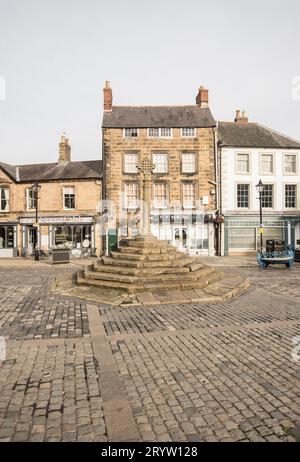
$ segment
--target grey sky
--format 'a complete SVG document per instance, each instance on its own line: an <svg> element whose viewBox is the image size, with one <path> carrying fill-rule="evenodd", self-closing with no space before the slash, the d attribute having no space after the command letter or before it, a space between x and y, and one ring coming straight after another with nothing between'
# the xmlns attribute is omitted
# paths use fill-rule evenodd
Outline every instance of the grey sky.
<svg viewBox="0 0 300 462"><path fill-rule="evenodd" d="M173 104L193 104L199 85L203 84L210 89L210 105L216 120L233 120L235 108L246 109L251 120L262 123L295 138L300 139L300 102L291 99L292 79L300 73L300 36L299 32L300 4L298 0L250 0L215 0L211 2L199 0L125 0L0 0L0 75L6 79L6 101L0 101L0 160L13 163L51 162L56 160L59 136L64 129L71 140L73 160L96 159L101 156L102 89L105 80L111 80L115 104L150 105Z"/></svg>

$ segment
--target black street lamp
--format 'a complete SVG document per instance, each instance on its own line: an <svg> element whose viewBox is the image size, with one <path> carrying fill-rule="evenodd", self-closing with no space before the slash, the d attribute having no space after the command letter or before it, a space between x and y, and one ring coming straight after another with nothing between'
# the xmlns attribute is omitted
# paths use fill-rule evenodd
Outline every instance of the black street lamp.
<svg viewBox="0 0 300 462"><path fill-rule="evenodd" d="M38 207L39 193L41 189L41 185L37 182L35 182L31 187L34 193L35 205L35 222L36 232L36 236L34 244L34 259L35 261L39 261L39 251L37 247L38 247Z"/></svg>
<svg viewBox="0 0 300 462"><path fill-rule="evenodd" d="M262 182L260 178L258 185L257 183L256 188L259 194L260 212L260 246L261 254L263 251L263 226L262 207L262 198L264 187L263 183Z"/></svg>

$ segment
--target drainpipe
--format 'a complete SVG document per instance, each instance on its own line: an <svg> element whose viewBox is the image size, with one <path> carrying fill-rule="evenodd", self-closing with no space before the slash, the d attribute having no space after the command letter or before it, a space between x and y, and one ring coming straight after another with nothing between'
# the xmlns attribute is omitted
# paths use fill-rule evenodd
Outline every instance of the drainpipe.
<svg viewBox="0 0 300 462"><path fill-rule="evenodd" d="M222 204L222 158L221 154L222 150L222 140L218 140L217 144L218 148L218 165L219 169L218 176L218 183L219 195L218 193L219 201L219 215L221 216L223 215ZM219 256L222 256L222 222L220 222L219 225Z"/></svg>
<svg viewBox="0 0 300 462"><path fill-rule="evenodd" d="M218 148L217 139L218 121L215 129L214 127L214 165L215 185L215 190L216 206L216 210L219 211L219 176L218 169L219 171L218 162ZM216 252L218 256L220 252L219 229L220 225L219 223L217 228L216 245Z"/></svg>
<svg viewBox="0 0 300 462"><path fill-rule="evenodd" d="M219 185L218 174L218 154L217 135L218 123L217 121L217 126L214 130L214 158L215 172L216 194L216 209L219 210L219 188L218 183Z"/></svg>

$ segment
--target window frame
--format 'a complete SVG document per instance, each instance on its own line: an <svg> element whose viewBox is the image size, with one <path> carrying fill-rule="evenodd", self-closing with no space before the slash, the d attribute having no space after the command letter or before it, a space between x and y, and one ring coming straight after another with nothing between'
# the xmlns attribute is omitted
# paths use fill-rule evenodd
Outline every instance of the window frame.
<svg viewBox="0 0 300 462"><path fill-rule="evenodd" d="M272 207L265 207L263 204L263 194L262 197L262 207L263 209L274 210L275 208L276 200L276 192L275 183L264 183L264 186L272 186Z"/></svg>
<svg viewBox="0 0 300 462"><path fill-rule="evenodd" d="M251 175L252 171L251 152L247 151L236 151L235 154L235 174L240 176L247 175ZM238 169L238 156L240 155L247 155L248 157L248 163L249 169L247 173L243 172L240 172Z"/></svg>
<svg viewBox="0 0 300 462"><path fill-rule="evenodd" d="M182 181L181 182L181 200L182 206L184 210L191 210L196 209L197 203L197 193L198 195L197 186L197 182L195 181L184 180ZM184 186L186 185L193 185L194 189L194 204L191 206L186 206L184 203Z"/></svg>
<svg viewBox="0 0 300 462"><path fill-rule="evenodd" d="M182 127L181 130L181 137L184 138L196 138L197 136L197 128L195 127ZM192 135L185 135L183 134L183 130L193 130L194 132L194 134Z"/></svg>
<svg viewBox="0 0 300 462"><path fill-rule="evenodd" d="M289 210L297 210L299 201L298 202L299 189L299 185L296 183L284 183L284 187L283 194L284 195L283 200L284 209ZM286 192L286 187L289 186L293 186L296 188L295 195L295 207L288 207L286 204L286 197L287 199Z"/></svg>
<svg viewBox="0 0 300 462"><path fill-rule="evenodd" d="M235 189L235 209L238 210L251 210L252 204L251 197L252 187L252 183L248 182L236 182ZM238 186L241 186L239 185L248 186L248 207L239 207L238 204Z"/></svg>
<svg viewBox="0 0 300 462"><path fill-rule="evenodd" d="M123 198L123 209L126 210L136 211L139 205L140 204L138 204L140 196L139 186L139 182L137 181L132 180L126 181L127 180L123 181L123 186L122 190L124 195ZM132 184L136 185L136 194L137 192L136 199L136 206L127 206L127 201L126 188L130 183L130 185Z"/></svg>
<svg viewBox="0 0 300 462"><path fill-rule="evenodd" d="M169 127L150 127L148 128L147 129L147 137L150 139L156 139L160 138L165 139L169 139L173 138L173 128ZM158 135L156 136L151 136L150 134L150 130L153 130L151 129L158 130ZM162 131L163 129L170 130L170 135L162 135Z"/></svg>
<svg viewBox="0 0 300 462"><path fill-rule="evenodd" d="M154 160L154 156L157 155L162 155L166 157L166 167L167 167L165 172L156 171L156 169L152 172L156 175L168 175L169 173L169 153L165 151L153 151L151 154L152 163L156 165Z"/></svg>
<svg viewBox="0 0 300 462"><path fill-rule="evenodd" d="M10 212L10 208L11 192L10 188L6 186L2 185L0 187L0 213L8 213ZM7 191L8 191L8 198L6 199L2 199L2 190ZM2 209L2 200L4 200L7 202L6 209Z"/></svg>
<svg viewBox="0 0 300 462"><path fill-rule="evenodd" d="M123 128L123 138L128 139L135 139L139 138L139 128L133 127L125 127L127 128ZM136 130L137 132L137 136L126 136L126 131L128 130Z"/></svg>
<svg viewBox="0 0 300 462"><path fill-rule="evenodd" d="M169 200L169 194L170 190L169 183L166 181L155 181L153 182L152 193L153 209L158 210L164 210L168 208ZM165 196L165 201L166 203L162 206L158 207L156 206L155 197L155 187L159 185L163 185L165 188L166 195Z"/></svg>
<svg viewBox="0 0 300 462"><path fill-rule="evenodd" d="M36 194L34 194L35 197L31 198L30 199L29 194L31 191L35 193L35 192L34 188L28 187L26 189L26 207L27 211L31 211L36 209L36 198ZM30 200L34 201L34 205L33 207L29 207L29 202Z"/></svg>
<svg viewBox="0 0 300 462"><path fill-rule="evenodd" d="M259 154L259 171L261 176L274 176L275 174L275 157L274 152L263 152ZM262 157L265 156L271 156L272 158L272 172L263 172L262 169Z"/></svg>
<svg viewBox="0 0 300 462"><path fill-rule="evenodd" d="M136 155L137 159L137 165L139 162L139 152L137 151L125 151L123 154L123 164L122 166L123 174L130 175L136 175L139 173L137 168L136 171L137 172L130 172L126 171L126 156L129 155Z"/></svg>
<svg viewBox="0 0 300 462"><path fill-rule="evenodd" d="M63 210L76 210L76 193L76 189L74 185L70 186L63 186ZM66 194L64 190L72 188L74 192L74 207L66 207L65 201L66 199Z"/></svg>
<svg viewBox="0 0 300 462"><path fill-rule="evenodd" d="M194 175L198 173L198 156L196 151L190 150L184 150L186 151L181 151L181 159L180 157L181 167L180 165L181 174L186 175ZM184 165L183 159L184 155L190 155L193 154L194 156L194 164L195 168L193 172L188 172L183 170L183 163Z"/></svg>
<svg viewBox="0 0 300 462"><path fill-rule="evenodd" d="M285 152L284 154L283 152L283 167L282 165L283 175L286 176L297 176L298 174L298 153L294 152L289 153ZM295 156L296 162L295 161L296 171L294 172L286 172L285 165L286 165L285 162L286 157L288 157L289 156Z"/></svg>

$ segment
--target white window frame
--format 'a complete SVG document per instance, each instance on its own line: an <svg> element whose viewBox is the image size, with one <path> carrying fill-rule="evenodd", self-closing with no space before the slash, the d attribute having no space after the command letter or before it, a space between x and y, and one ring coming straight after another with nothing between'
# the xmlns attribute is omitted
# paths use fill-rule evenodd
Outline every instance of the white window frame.
<svg viewBox="0 0 300 462"><path fill-rule="evenodd" d="M264 181L264 186L272 186L272 190L273 194L272 199L272 207L267 207L263 206L263 209L269 210L273 210L276 209L276 184L274 183L265 183Z"/></svg>
<svg viewBox="0 0 300 462"><path fill-rule="evenodd" d="M169 196L168 184L164 182L154 182L153 185L153 208L156 209L166 209L168 206L168 194ZM165 197L164 202L163 204L158 202L157 201L155 193L156 191L156 187L158 187L159 186L163 186L165 189Z"/></svg>
<svg viewBox="0 0 300 462"><path fill-rule="evenodd" d="M284 183L283 186L283 201L284 209L294 211L298 209L299 197L299 184L295 183ZM294 186L296 187L295 206L296 207L287 207L286 204L286 186Z"/></svg>
<svg viewBox="0 0 300 462"><path fill-rule="evenodd" d="M123 138L128 139L135 139L139 137L139 129L135 127L127 127L123 129ZM137 136L126 136L126 131L128 130L136 130L137 134Z"/></svg>
<svg viewBox="0 0 300 462"><path fill-rule="evenodd" d="M156 166L155 171L154 169L153 173L160 174L168 174L169 170L169 162L168 153L164 152L153 152L152 155L152 161L157 167L158 165L155 160L155 156L161 156L165 157L166 161L166 170L164 171L158 170Z"/></svg>
<svg viewBox="0 0 300 462"><path fill-rule="evenodd" d="M139 161L139 153L135 151L131 151L133 152L125 152L123 156L123 173L128 174L137 174L138 172L137 166L134 171L127 170L126 165L126 157L129 156L134 156L136 157L136 161L135 164L137 165Z"/></svg>
<svg viewBox="0 0 300 462"><path fill-rule="evenodd" d="M286 176L294 176L298 175L298 154L294 152L289 153L285 152L283 155L283 175ZM286 172L286 168L285 158L289 156L295 156L296 162L296 171L294 172Z"/></svg>
<svg viewBox="0 0 300 462"><path fill-rule="evenodd" d="M147 134L148 138L159 138L160 136L160 128L155 127L151 127L147 129ZM150 130L157 130L158 132L158 134L156 135L150 135Z"/></svg>
<svg viewBox="0 0 300 462"><path fill-rule="evenodd" d="M184 174L195 174L197 171L197 156L195 151L187 151L181 153L181 173ZM184 160L183 160L185 155L193 155L194 157L194 169L193 171L189 171L184 169Z"/></svg>
<svg viewBox="0 0 300 462"><path fill-rule="evenodd" d="M6 213L10 212L10 188L1 186L0 188L0 213ZM2 208L1 202L2 204L2 190L7 191L7 198L3 199L7 201L7 204L6 209L2 209L1 206Z"/></svg>
<svg viewBox="0 0 300 462"><path fill-rule="evenodd" d="M139 194L139 187L138 182L132 181L124 182L124 183L124 209L129 210L135 210L138 208ZM136 194L135 201L136 201L134 205L129 204L128 199L127 188L129 185L132 186L134 185L136 189Z"/></svg>
<svg viewBox="0 0 300 462"><path fill-rule="evenodd" d="M186 138L196 138L197 134L197 130L196 127L185 127L181 128L181 137ZM193 134L185 135L184 135L183 131L185 130L193 130Z"/></svg>
<svg viewBox="0 0 300 462"><path fill-rule="evenodd" d="M250 210L251 208L252 203L251 202L252 187L252 183L244 181L237 181L235 185L235 210ZM247 185L248 187L248 207L239 207L238 204L238 186L241 185Z"/></svg>
<svg viewBox="0 0 300 462"><path fill-rule="evenodd" d="M268 152L264 152L266 153L260 153L259 160L259 167L260 175L265 176L270 176L275 175L275 158L274 153ZM262 157L265 156L271 156L272 158L272 172L263 172L262 169Z"/></svg>
<svg viewBox="0 0 300 462"><path fill-rule="evenodd" d="M235 154L235 169L236 175L250 175L251 173L251 157L250 152L238 151ZM243 172L239 171L238 166L238 157L239 155L243 155L248 156L248 172Z"/></svg>
<svg viewBox="0 0 300 462"><path fill-rule="evenodd" d="M63 186L63 209L66 210L76 210L76 191L74 186ZM66 194L70 194L69 195L71 194L66 192L66 191L72 189L73 189L74 199L74 208L68 207L66 207L65 202Z"/></svg>
<svg viewBox="0 0 300 462"><path fill-rule="evenodd" d="M34 192L35 194L35 190L32 188L27 188L26 191L26 201L27 211L31 211L36 209L36 206L32 207L29 206L29 204L30 200L35 201L36 204L36 198L37 197L31 198L29 196L30 191ZM36 196L36 194L34 195Z"/></svg>
<svg viewBox="0 0 300 462"><path fill-rule="evenodd" d="M196 204L197 198L196 200L197 194L197 190L196 183L193 181L182 181L181 187L182 189L182 193L181 191L182 197L182 205L183 209L194 209L196 208ZM194 191L194 197L193 204L186 204L185 201L184 186L192 186Z"/></svg>
<svg viewBox="0 0 300 462"><path fill-rule="evenodd" d="M160 127L162 128L155 127L151 127L147 129L147 134L148 138L152 139L159 138L164 138L169 139L173 137L173 129L169 127ZM153 130L151 129L158 130L158 135L152 136L150 134L150 130ZM162 130L168 130L170 131L170 135L164 135L162 134Z"/></svg>

